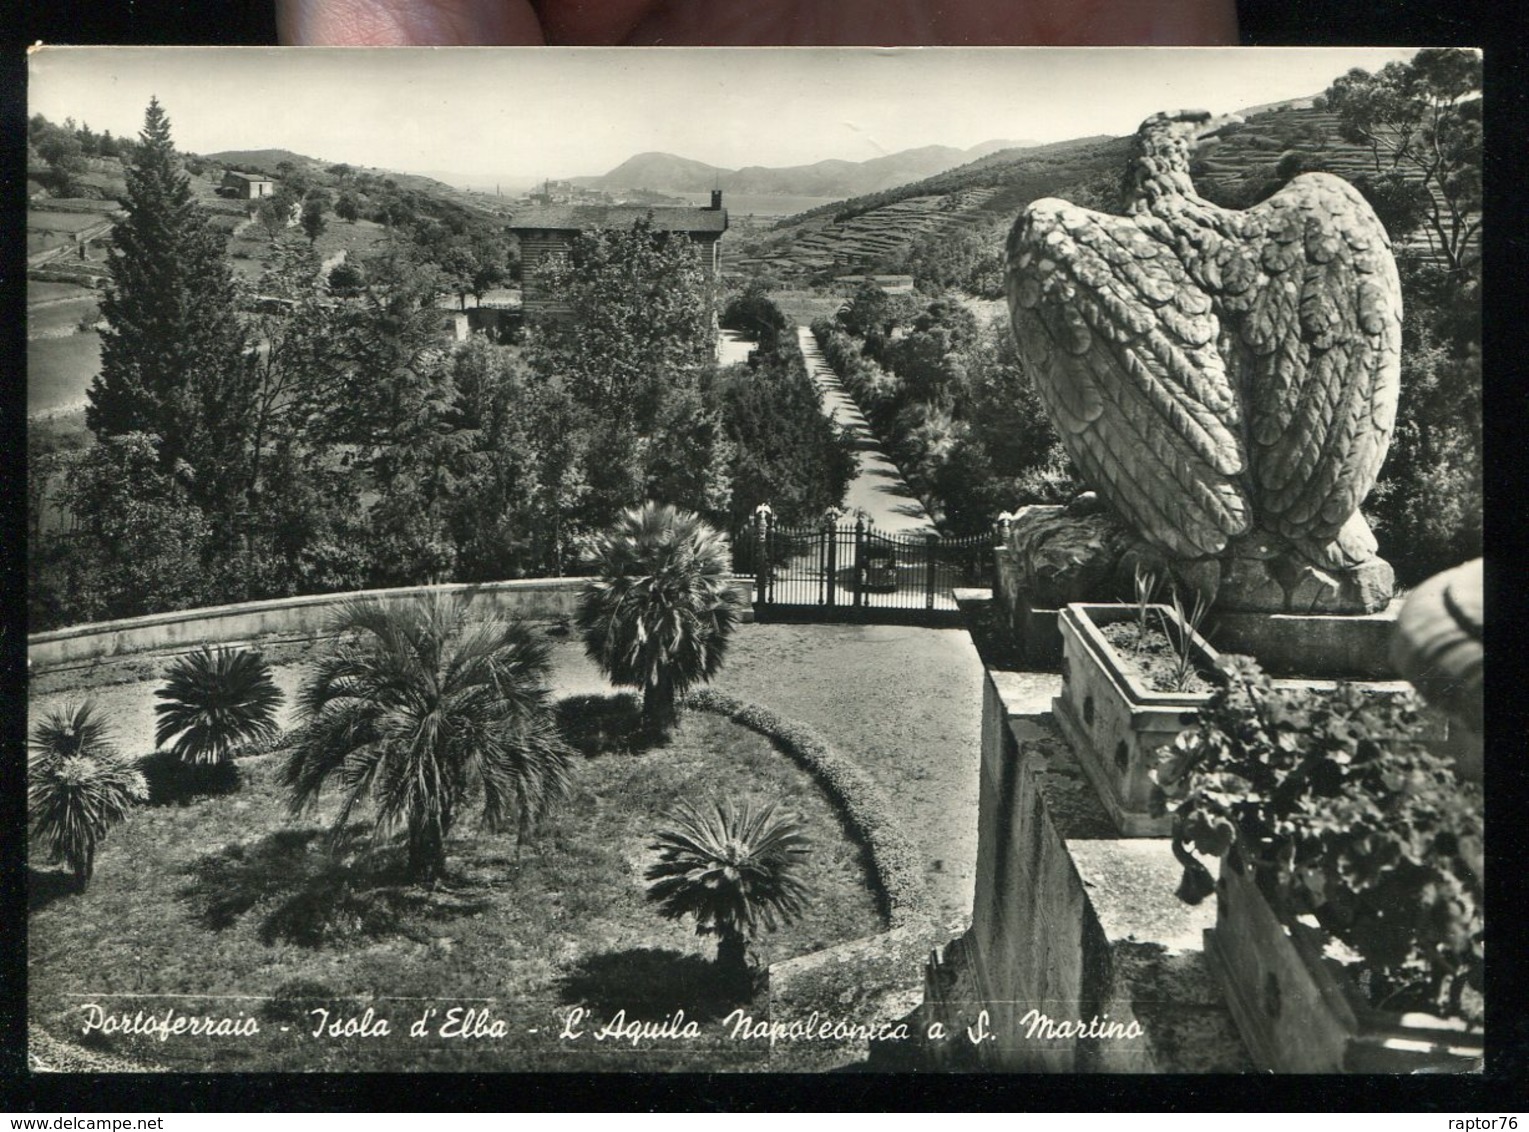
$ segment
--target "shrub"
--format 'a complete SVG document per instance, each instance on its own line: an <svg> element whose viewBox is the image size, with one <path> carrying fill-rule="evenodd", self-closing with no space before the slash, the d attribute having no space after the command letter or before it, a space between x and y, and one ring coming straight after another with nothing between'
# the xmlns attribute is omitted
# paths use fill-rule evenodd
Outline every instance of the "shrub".
<svg viewBox="0 0 1529 1132"><path fill-rule="evenodd" d="M740 600L732 585L729 549L721 534L693 513L651 503L624 513L613 530L601 538L596 546L597 577L589 582L582 594L576 620L589 656L615 684L636 687L642 691L644 720L656 731L666 730L675 719L679 698L694 685L710 680L720 669L730 634L737 620Z"/></svg>
<svg viewBox="0 0 1529 1132"><path fill-rule="evenodd" d="M156 747L179 735L170 749L172 756L189 763L222 763L229 759L234 748L242 742L269 741L277 735L276 712L283 698L273 680L269 664L256 651L204 648L173 661L167 671L165 685L158 690Z"/></svg>
<svg viewBox="0 0 1529 1132"><path fill-rule="evenodd" d="M1422 746L1417 700L1376 696L1349 684L1327 691L1282 691L1248 658L1223 657L1220 684L1193 727L1181 733L1154 773L1164 802L1174 802L1174 842L1187 868L1181 895L1194 903L1211 888L1204 866L1179 848L1184 843L1211 857L1236 849L1252 864L1263 887L1298 912L1310 912L1327 931L1360 954L1372 1002L1407 1009L1426 1009L1479 1021L1483 966L1481 884L1482 799L1478 788L1457 778L1450 763Z"/></svg>
<svg viewBox="0 0 1529 1132"><path fill-rule="evenodd" d="M375 810L374 835L380 841L401 830L406 834L410 877L437 877L444 871L446 838L469 799L482 798L484 822L491 829L514 822L522 842L538 819L570 790L571 753L557 733L547 701L548 648L525 624L488 621L468 625L465 603L432 598L391 605L365 599L342 606L332 626L339 641L331 653L317 661L300 697L303 724L281 773L295 814L315 804L325 784L338 781L344 796L332 828L341 835L354 808L369 796Z"/></svg>
<svg viewBox="0 0 1529 1132"><path fill-rule="evenodd" d="M34 839L68 866L80 891L85 889L92 874L96 849L110 828L126 816L134 802L147 798L147 788L142 774L121 757L109 741L105 723L97 716L94 702L89 701L50 712L33 730L28 768L28 802L31 833Z"/></svg>
<svg viewBox="0 0 1529 1132"><path fill-rule="evenodd" d="M796 815L776 814L773 804L758 808L746 802L739 806L724 798L699 807L683 801L666 819L669 824L657 831L649 848L660 855L646 871L647 896L670 920L694 915L697 934L718 936L717 963L728 983L741 989L748 985L747 942L761 928L771 930L802 915L810 893L795 873L810 847Z"/></svg>

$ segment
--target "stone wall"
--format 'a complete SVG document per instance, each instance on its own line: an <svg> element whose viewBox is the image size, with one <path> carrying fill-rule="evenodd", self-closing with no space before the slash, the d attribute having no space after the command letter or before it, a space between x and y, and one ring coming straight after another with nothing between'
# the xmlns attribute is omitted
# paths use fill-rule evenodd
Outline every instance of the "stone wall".
<svg viewBox="0 0 1529 1132"><path fill-rule="evenodd" d="M925 998L916 1015L920 1034L938 1021L947 1040L922 1044L920 1068L1032 1072L1237 1072L1250 1068L1235 1029L1202 959L1201 935L1214 921L1214 905L1186 906L1173 896L1180 870L1165 839L1120 839L1074 755L1051 726L1049 709L1057 678L989 667L984 688L977 876L972 928L939 951L926 970Z"/></svg>
<svg viewBox="0 0 1529 1132"><path fill-rule="evenodd" d="M31 669L56 669L87 665L103 658L170 649L192 649L204 644L236 643L271 637L293 641L315 639L326 634L335 609L345 601L364 597L388 603L430 594L466 596L481 615L546 620L573 615L585 578L556 578L515 580L476 584L451 584L296 597L194 609L115 621L81 625L28 636L28 658ZM752 594L750 581L741 580L735 583L746 606Z"/></svg>

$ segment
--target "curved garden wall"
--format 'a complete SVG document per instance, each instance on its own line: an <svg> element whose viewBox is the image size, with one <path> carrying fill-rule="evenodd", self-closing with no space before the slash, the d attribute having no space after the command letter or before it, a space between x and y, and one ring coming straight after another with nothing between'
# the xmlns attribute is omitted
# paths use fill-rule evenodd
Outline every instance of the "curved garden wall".
<svg viewBox="0 0 1529 1132"><path fill-rule="evenodd" d="M457 583L293 597L185 610L136 618L80 625L32 635L28 637L28 659L31 669L67 668L117 656L176 648L192 649L204 644L235 643L270 637L288 640L313 639L325 635L333 610L343 602L363 597L386 602L403 601L425 594L461 595L471 600L483 615L546 620L573 614L585 577L512 580L488 583ZM745 601L752 596L749 583L744 579L736 582Z"/></svg>

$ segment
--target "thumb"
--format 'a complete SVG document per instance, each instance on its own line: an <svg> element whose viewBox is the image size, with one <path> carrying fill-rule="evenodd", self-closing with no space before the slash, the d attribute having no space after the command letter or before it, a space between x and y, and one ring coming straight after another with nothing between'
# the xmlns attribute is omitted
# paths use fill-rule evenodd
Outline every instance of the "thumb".
<svg viewBox="0 0 1529 1132"><path fill-rule="evenodd" d="M368 46L541 45L544 39L538 19L528 0L276 0L278 39L284 45L325 46Z"/></svg>

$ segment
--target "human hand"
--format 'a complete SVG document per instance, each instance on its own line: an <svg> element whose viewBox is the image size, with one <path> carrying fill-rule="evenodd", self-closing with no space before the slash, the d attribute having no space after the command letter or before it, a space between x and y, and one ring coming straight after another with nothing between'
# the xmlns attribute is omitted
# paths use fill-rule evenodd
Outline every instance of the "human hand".
<svg viewBox="0 0 1529 1132"><path fill-rule="evenodd" d="M911 45L1220 45L1237 43L1235 0L549 0L276 0L280 41L290 45L812 45L835 46L888 44Z"/></svg>

